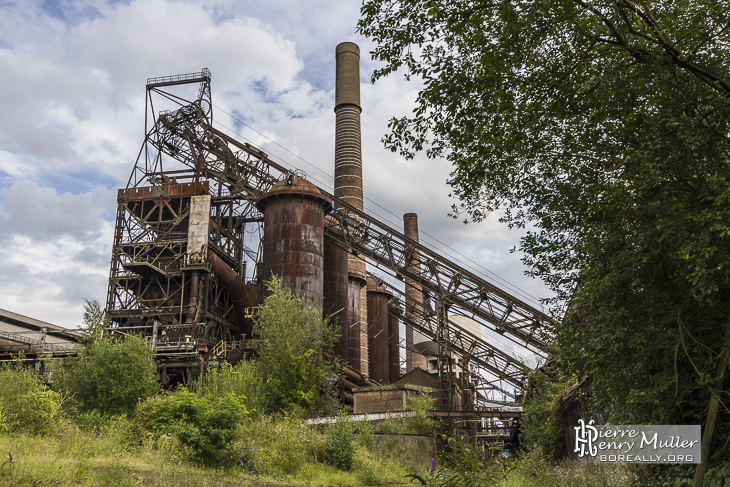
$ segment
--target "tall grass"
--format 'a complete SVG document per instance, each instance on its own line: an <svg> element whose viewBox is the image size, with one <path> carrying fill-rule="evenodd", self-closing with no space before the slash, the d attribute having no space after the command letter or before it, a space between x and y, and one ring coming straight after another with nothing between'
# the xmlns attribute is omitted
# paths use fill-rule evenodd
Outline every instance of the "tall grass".
<svg viewBox="0 0 730 487"><path fill-rule="evenodd" d="M516 461L506 465L504 480L500 483L500 487L630 487L641 485L635 473L628 464L590 464L583 462L564 460L558 463L548 461L540 450L534 450L523 454Z"/></svg>
<svg viewBox="0 0 730 487"><path fill-rule="evenodd" d="M133 419L108 417L101 426L79 424L69 421L56 425L52 434L40 435L0 432L0 487L73 485L82 487L169 486L211 486L215 485L248 486L253 482L280 483L287 485L346 485L354 487L368 485L406 485L406 470L395 460L357 442L352 469L346 470L338 469L324 462L326 436L323 431L292 416L262 416L238 426L228 460L214 468L201 466L193 452L174 436L168 435L157 436L140 429Z"/></svg>

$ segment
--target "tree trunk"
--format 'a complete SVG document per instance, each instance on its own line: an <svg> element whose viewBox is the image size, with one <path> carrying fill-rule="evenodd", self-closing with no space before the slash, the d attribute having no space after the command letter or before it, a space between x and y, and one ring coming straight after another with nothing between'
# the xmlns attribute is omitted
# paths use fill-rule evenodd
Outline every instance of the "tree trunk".
<svg viewBox="0 0 730 487"><path fill-rule="evenodd" d="M720 402L719 397L722 391L727 370L728 370L728 350L730 347L730 331L726 327L725 334L724 346L720 353L715 375L716 379L713 385L712 395L709 404L708 413L701 445L701 462L697 466L694 478L693 487L702 487L703 482L710 454L710 450L712 439L714 433Z"/></svg>

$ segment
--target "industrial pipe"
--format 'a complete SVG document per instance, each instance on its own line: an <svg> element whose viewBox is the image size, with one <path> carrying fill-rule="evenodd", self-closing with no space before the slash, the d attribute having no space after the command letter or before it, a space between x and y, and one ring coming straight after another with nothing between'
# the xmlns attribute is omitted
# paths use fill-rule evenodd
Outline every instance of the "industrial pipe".
<svg viewBox="0 0 730 487"><path fill-rule="evenodd" d="M245 338L252 338L252 326L246 318L245 313L246 301L248 294L247 290L243 281L233 269L232 269L212 251L208 248L208 260L213 271L221 282L228 290L234 309L239 326Z"/></svg>
<svg viewBox="0 0 730 487"><path fill-rule="evenodd" d="M198 306L199 282L199 275L197 271L193 271L191 276L190 291L190 299L185 319L185 324L189 324L193 323L196 317Z"/></svg>
<svg viewBox="0 0 730 487"><path fill-rule="evenodd" d="M357 373L345 367L342 367L342 371L349 377L362 382L369 386L378 386L380 385L369 379L363 375Z"/></svg>

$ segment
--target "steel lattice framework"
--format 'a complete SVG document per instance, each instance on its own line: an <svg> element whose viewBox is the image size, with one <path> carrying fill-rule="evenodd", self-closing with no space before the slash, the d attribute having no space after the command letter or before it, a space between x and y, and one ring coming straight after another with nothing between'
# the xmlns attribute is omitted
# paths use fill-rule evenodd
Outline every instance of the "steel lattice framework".
<svg viewBox="0 0 730 487"><path fill-rule="evenodd" d="M246 277L245 260L259 262L260 247L256 239L245 245L245 234L260 232L263 217L252 203L279 181L290 176L293 171L274 162L260 149L231 137L213 127L210 72L204 69L201 73L148 79L147 98L146 137L126 189L120 191L107 309L115 325L120 328L151 328L155 319L168 326L184 327L186 285L193 270L203 272L205 285L199 296L208 318L197 317L189 327L198 329L194 336L207 337L209 342L236 335L229 296L203 262L195 261L187 251L182 233L190 208L190 195L209 194L212 202L210 236L211 248L242 278ZM406 324L445 347L448 351L518 388L523 387L528 366L496 345L461 327L448 317L449 312L471 317L534 354L544 355L548 347L539 334L551 320L542 312L425 246L410 240L399 231L342 201L320 188L335 203L325 228L325 235L380 268L388 269L396 278L416 283L439 303L435 314L405 308L403 292L393 287L390 311ZM186 100L168 91L168 87L198 83L197 99ZM177 109L154 113L154 101L159 97L179 104ZM420 272L414 272L414 262L420 266ZM183 330L189 337L194 331Z"/></svg>

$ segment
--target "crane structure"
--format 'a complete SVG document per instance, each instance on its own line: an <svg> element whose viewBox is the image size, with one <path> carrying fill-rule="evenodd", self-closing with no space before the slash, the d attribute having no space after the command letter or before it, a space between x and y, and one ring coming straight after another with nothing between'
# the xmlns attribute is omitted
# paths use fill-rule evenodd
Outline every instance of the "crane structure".
<svg viewBox="0 0 730 487"><path fill-rule="evenodd" d="M184 370L202 354L207 358L223 350L242 354L251 338L257 307L262 299L264 221L269 202L302 187L299 196L327 215L322 224L324 239L392 277L389 283L371 273L368 277L388 290L388 314L432 343L445 408L452 404L456 387L454 367L459 367L482 386L512 396L507 387L522 389L530 366L499 343L488 340L480 330L487 329L511 341L509 345L543 357L548 349L540 333L551 320L546 314L348 202L304 180L303 173L276 163L262 150L240 141L214 127L210 72L206 68L197 73L147 79L145 138L126 187L118 192L118 205L106 308L114 332L141 334L153 342L166 368L163 377L186 383ZM428 301L419 306L409 305L399 281L418 287ZM155 111L160 104L173 105L172 109Z"/></svg>

